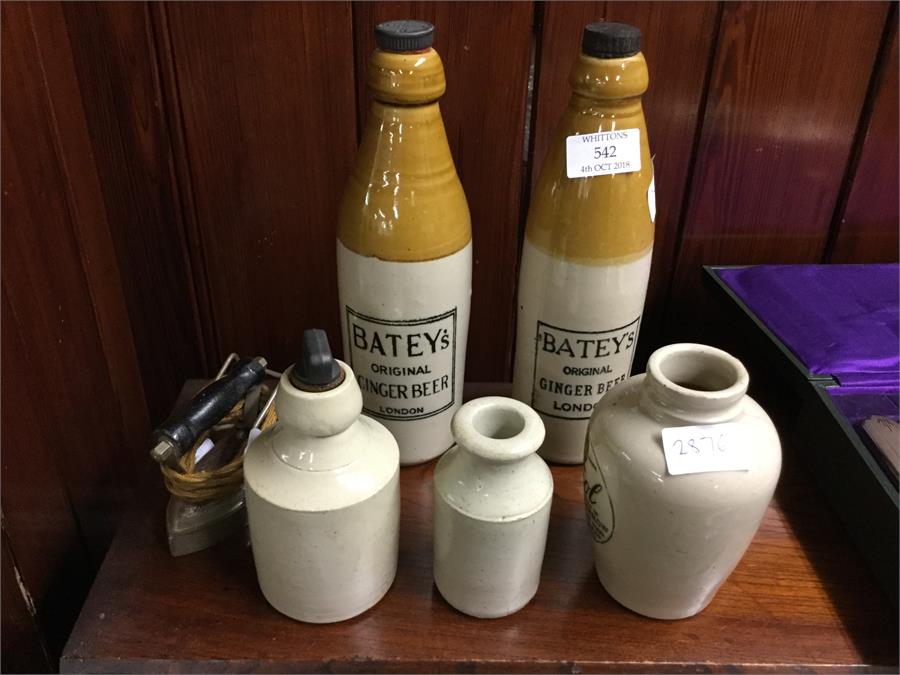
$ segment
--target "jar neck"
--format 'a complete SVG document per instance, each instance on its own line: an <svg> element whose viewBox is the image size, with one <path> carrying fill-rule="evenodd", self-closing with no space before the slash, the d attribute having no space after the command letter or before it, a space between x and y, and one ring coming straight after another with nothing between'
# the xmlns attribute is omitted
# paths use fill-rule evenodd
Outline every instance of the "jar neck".
<svg viewBox="0 0 900 675"><path fill-rule="evenodd" d="M704 345L687 343L669 345L654 352L649 359L646 374L642 384L639 406L643 412L654 418L670 418L682 423L697 424L712 424L728 421L738 416L741 412L749 381L749 375L740 361L724 351Z"/></svg>
<svg viewBox="0 0 900 675"><path fill-rule="evenodd" d="M362 411L362 395L355 376L351 368L342 361L334 359L345 375L336 387L322 391L309 391L298 389L291 381L291 376L294 366L289 367L281 376L275 400L275 406L278 416L279 422L295 429L301 434L316 437L326 437L335 435L349 428L358 418Z"/></svg>
<svg viewBox="0 0 900 675"><path fill-rule="evenodd" d="M278 423L268 434L272 450L281 461L296 469L313 471L330 470L349 464L359 454L360 444L356 423L362 411L362 398L360 389L353 372L346 363L336 360L345 375L343 381L332 389L321 392L312 392L299 389L292 384L290 376L293 366L284 372L279 383L274 405L278 416Z"/></svg>
<svg viewBox="0 0 900 675"><path fill-rule="evenodd" d="M367 72L367 83L375 99L383 103L415 106L434 102L442 96L446 88L446 84L443 67L440 57L434 49L430 48L422 51L398 53L376 49L370 59Z"/></svg>

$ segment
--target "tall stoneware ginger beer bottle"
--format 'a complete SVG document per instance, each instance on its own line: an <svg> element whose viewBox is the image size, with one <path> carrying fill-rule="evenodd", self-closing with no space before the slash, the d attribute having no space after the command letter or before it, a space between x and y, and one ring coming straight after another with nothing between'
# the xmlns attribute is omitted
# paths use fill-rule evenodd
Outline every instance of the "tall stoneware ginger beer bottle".
<svg viewBox="0 0 900 675"><path fill-rule="evenodd" d="M375 32L377 47L368 64L367 83L374 97L357 158L341 204L337 250L339 291L345 357L357 376L364 400L364 412L380 420L398 440L402 465L420 463L438 456L453 444L449 422L461 403L470 307L472 262L471 225L467 202L451 155L438 102L446 87L442 61L432 46L434 26L423 21L394 21L378 25Z"/></svg>
<svg viewBox="0 0 900 675"><path fill-rule="evenodd" d="M654 231L655 207L653 171L641 98L648 85L648 70L640 48L640 31L631 25L602 22L589 24L583 32L582 49L569 75L572 93L541 170L528 215L519 282L514 396L532 405L543 417L547 436L539 454L552 462L582 463L586 430L594 405L610 388L630 375L648 283Z"/></svg>

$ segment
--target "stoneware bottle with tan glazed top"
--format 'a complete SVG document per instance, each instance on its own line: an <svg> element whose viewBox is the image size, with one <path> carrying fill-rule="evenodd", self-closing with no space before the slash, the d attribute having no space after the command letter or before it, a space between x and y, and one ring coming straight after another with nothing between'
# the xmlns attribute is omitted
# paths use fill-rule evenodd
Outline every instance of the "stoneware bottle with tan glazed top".
<svg viewBox="0 0 900 675"><path fill-rule="evenodd" d="M528 215L519 282L517 332L513 390L516 398L532 405L543 417L547 436L540 453L547 460L570 464L582 462L585 432L594 405L610 388L630 375L648 283L654 231L655 201L652 165L640 95L648 88L647 66L640 50L640 30L630 25L600 22L586 26L581 51L568 78L573 93L543 163Z"/></svg>
<svg viewBox="0 0 900 675"><path fill-rule="evenodd" d="M439 460L434 473L434 580L441 594L455 609L478 618L493 618L508 615L522 608L532 599L538 588L548 529L553 489L552 475L546 464L536 453L545 435L541 418L528 406L513 399L502 397L485 397L465 403L453 418L452 428L457 444Z"/></svg>
<svg viewBox="0 0 900 675"><path fill-rule="evenodd" d="M393 21L376 28L377 48L369 61L367 82L374 97L356 163L342 200L337 248L338 278L345 357L357 374L366 413L381 421L398 440L402 464L415 464L434 458L451 446L450 421L461 403L470 307L472 260L471 227L468 207L450 152L438 102L446 87L441 59L432 47L433 25L419 21Z"/></svg>
<svg viewBox="0 0 900 675"><path fill-rule="evenodd" d="M705 608L744 554L760 524L775 489L781 466L780 442L774 426L762 408L746 394L749 378L742 363L722 350L698 344L672 344L651 354L646 374L632 377L612 389L598 404L590 424L586 447L584 487L587 515L593 537L595 567L601 582L612 597L635 612L661 620L690 617Z"/></svg>
<svg viewBox="0 0 900 675"><path fill-rule="evenodd" d="M346 364L332 358L324 331L305 331L303 353L299 361L282 376L275 399L278 423L260 435L247 451L244 464L246 503L255 565L262 593L273 607L292 618L313 623L336 622L356 616L376 604L391 586L397 569L400 502L398 448L391 434L379 423L361 414L362 400L355 376Z"/></svg>

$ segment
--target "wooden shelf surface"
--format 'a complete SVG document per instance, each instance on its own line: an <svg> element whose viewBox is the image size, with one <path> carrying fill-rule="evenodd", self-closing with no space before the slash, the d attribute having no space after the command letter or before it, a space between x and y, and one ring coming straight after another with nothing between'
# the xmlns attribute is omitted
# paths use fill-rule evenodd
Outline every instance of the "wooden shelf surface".
<svg viewBox="0 0 900 675"><path fill-rule="evenodd" d="M432 479L434 463L402 469L401 549L397 579L384 600L360 617L334 625L307 625L282 616L268 605L258 589L249 546L242 537L184 558L170 558L165 544L163 502L157 498L125 517L60 661L62 672L240 672L492 672L563 672L856 671L896 672L898 660L897 617L813 487L787 453L781 482L759 532L739 565L708 608L695 618L671 622L647 619L622 608L606 594L593 571L590 539L583 511L581 467L553 467L555 489L549 538L539 593L525 609L507 618L477 621L450 608L434 587L431 574Z"/></svg>

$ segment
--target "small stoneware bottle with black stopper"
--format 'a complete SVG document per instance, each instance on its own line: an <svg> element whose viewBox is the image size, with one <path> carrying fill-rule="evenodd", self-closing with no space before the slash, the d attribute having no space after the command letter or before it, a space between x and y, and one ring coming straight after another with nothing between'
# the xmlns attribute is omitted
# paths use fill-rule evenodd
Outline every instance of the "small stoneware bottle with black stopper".
<svg viewBox="0 0 900 675"><path fill-rule="evenodd" d="M571 464L583 462L584 439L593 407L613 386L629 377L648 285L654 234L655 204L653 169L641 99L648 86L648 68L640 50L641 34L635 26L601 21L585 27L581 51L570 72L571 99L557 128L540 173L528 214L519 280L517 338L513 384L514 397L529 404L542 415L547 436L539 453L550 461Z"/></svg>
<svg viewBox="0 0 900 675"><path fill-rule="evenodd" d="M377 46L368 63L367 83L373 97L356 162L341 203L337 250L338 282L345 357L358 376L365 412L381 421L398 440L403 465L421 463L440 455L453 444L449 423L461 403L470 307L472 264L471 224L467 202L453 162L438 102L446 87L442 59L432 47L434 27L428 22L407 20L382 23L375 30Z"/></svg>
<svg viewBox="0 0 900 675"><path fill-rule="evenodd" d="M344 363L332 357L326 334L320 330L305 330L302 354L296 364L282 375L276 396L277 424L262 434L248 449L244 464L247 511L256 570L262 592L271 605L288 616L305 622L322 623L341 621L360 614L378 602L391 586L397 569L399 514L399 454L396 441L381 424L361 414L362 398L353 371Z"/></svg>

